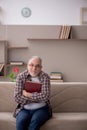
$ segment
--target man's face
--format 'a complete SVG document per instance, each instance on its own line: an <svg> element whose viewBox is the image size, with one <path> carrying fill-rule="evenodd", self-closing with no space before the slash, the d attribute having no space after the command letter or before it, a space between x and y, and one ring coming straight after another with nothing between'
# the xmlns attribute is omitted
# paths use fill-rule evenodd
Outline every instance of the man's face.
<svg viewBox="0 0 87 130"><path fill-rule="evenodd" d="M39 59L31 59L28 63L27 67L29 72L32 77L36 77L40 72L42 68L41 63Z"/></svg>

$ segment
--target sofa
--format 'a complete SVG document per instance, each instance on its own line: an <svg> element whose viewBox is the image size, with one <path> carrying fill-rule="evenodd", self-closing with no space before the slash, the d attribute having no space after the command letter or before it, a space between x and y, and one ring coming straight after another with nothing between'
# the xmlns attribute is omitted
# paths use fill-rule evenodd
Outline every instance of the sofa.
<svg viewBox="0 0 87 130"><path fill-rule="evenodd" d="M87 83L85 82L67 82L63 83L51 83L51 96L50 96L53 113L53 117L49 120L42 126L40 130L87 130ZM14 117L13 116L13 112L15 108L16 103L15 103L14 99L13 94L15 83L13 82L0 82L0 130L16 130L16 121Z"/></svg>

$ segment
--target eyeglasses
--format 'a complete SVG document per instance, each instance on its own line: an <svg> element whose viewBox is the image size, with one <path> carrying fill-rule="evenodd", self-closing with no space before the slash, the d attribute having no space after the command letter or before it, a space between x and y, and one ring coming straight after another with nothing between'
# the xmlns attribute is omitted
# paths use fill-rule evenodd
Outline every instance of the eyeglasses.
<svg viewBox="0 0 87 130"><path fill-rule="evenodd" d="M36 65L32 64L28 64L29 66L33 68L33 67L37 68L41 68L41 65L39 64Z"/></svg>

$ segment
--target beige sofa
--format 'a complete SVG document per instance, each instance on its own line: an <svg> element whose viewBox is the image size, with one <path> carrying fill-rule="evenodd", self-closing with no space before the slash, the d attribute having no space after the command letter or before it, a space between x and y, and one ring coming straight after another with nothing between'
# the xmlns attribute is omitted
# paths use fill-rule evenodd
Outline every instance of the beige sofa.
<svg viewBox="0 0 87 130"><path fill-rule="evenodd" d="M52 119L51 119L44 124L41 128L41 130L87 130L87 83L56 83L58 84L53 83L51 87L51 100L53 111L53 115ZM13 97L13 91L15 84L16 83L6 82L0 82L0 130L16 130L15 126L15 118L13 117L13 113L15 106L14 98Z"/></svg>

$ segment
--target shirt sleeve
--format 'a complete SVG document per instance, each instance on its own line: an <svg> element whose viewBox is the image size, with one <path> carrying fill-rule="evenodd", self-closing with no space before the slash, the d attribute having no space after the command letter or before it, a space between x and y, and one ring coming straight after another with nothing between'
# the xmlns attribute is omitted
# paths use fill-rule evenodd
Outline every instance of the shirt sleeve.
<svg viewBox="0 0 87 130"><path fill-rule="evenodd" d="M41 102L39 101L43 102L47 102L49 100L50 94L50 88L51 84L50 86L50 80L49 76L46 75L42 77L42 85L41 92L40 93L36 92L33 93L32 99L37 102Z"/></svg>
<svg viewBox="0 0 87 130"><path fill-rule="evenodd" d="M20 75L18 75L16 80L16 84L14 90L14 97L16 102L20 104L25 104L25 103L30 101L29 98L26 97L22 95L23 87L24 83L23 85L23 80Z"/></svg>

